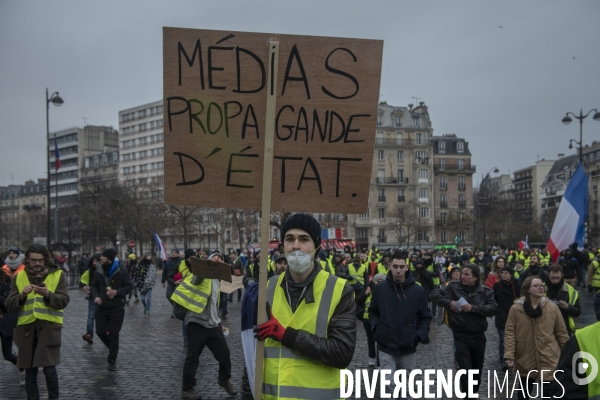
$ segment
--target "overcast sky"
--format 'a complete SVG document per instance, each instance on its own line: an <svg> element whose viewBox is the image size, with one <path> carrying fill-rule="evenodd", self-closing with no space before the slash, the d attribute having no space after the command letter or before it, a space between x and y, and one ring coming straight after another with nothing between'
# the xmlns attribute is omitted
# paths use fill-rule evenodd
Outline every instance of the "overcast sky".
<svg viewBox="0 0 600 400"><path fill-rule="evenodd" d="M162 26L193 28L380 39L384 40L381 91L381 99L395 106L405 106L417 97L428 104L435 134L454 133L468 141L477 169L475 181L495 166L504 174L531 165L538 159L555 159L558 153L568 153L569 138L580 138L577 121L566 127L561 121L567 111L600 109L600 1L503 1L493 2L438 1L242 1L24 1L0 1L0 132L3 148L0 164L0 185L17 184L46 175L45 134L45 90L58 91L65 102L61 107L50 107L50 131L85 123L118 127L118 111L162 99ZM584 144L600 139L600 124L589 117L584 123Z"/></svg>

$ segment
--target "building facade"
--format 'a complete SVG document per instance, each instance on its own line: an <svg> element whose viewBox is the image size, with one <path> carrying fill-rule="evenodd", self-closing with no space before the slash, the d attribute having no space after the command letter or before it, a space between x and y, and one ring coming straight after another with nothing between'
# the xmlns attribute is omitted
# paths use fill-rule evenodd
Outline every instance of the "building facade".
<svg viewBox="0 0 600 400"><path fill-rule="evenodd" d="M542 185L548 173L556 161L543 159L538 161L534 165L514 171L513 181L515 201L515 205L518 215L525 220L532 221L542 216L542 201L540 196L542 192Z"/></svg>
<svg viewBox="0 0 600 400"><path fill-rule="evenodd" d="M119 182L129 185L155 185L162 192L164 173L164 143L163 120L163 102L162 100L119 111L119 143L120 155Z"/></svg>
<svg viewBox="0 0 600 400"><path fill-rule="evenodd" d="M427 107L423 101L416 108L411 104L407 107L396 107L381 101L378 108L377 125L374 130L375 144L368 208L364 214L348 216L348 233L355 241L359 249L372 245L382 248L413 245L428 247L432 246L435 239L433 219L434 212L433 162L431 140L434 133Z"/></svg>
<svg viewBox="0 0 600 400"><path fill-rule="evenodd" d="M434 136L432 142L434 174L434 181L433 188L435 192L433 199L434 203L435 231L435 241L437 245L443 246L452 245L470 246L474 243L472 231L473 225L473 186L472 177L476 170L476 166L471 164L471 154L469 148L469 143L453 134L447 134L442 136Z"/></svg>

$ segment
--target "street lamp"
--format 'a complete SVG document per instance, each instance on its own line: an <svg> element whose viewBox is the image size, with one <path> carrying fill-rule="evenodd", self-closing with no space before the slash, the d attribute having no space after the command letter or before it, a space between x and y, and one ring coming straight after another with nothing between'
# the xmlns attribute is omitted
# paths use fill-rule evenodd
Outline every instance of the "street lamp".
<svg viewBox="0 0 600 400"><path fill-rule="evenodd" d="M489 178L491 172L495 173L499 173L499 169L496 167L492 167L489 172L484 176L483 174L482 177L482 181L488 178Z"/></svg>
<svg viewBox="0 0 600 400"><path fill-rule="evenodd" d="M46 111L47 133L47 247L49 252L51 252L51 246L52 226L50 204L50 149L49 116L49 104L51 103L58 107L62 105L64 101L60 96L58 92L54 92L50 97L48 94L48 88L46 88L46 104L47 106Z"/></svg>
<svg viewBox="0 0 600 400"><path fill-rule="evenodd" d="M600 122L600 112L596 109L591 110L586 114L584 116L581 108L579 116L578 116L571 112L567 112L565 117L561 120L566 126L572 122L572 118L568 116L570 114L575 118L579 120L580 124L580 142L573 139L570 140L569 149L572 149L572 143L573 141L579 144L579 162L581 165L583 160L582 157L582 150L583 146L582 135L583 120L593 111L596 113L593 115L593 119Z"/></svg>

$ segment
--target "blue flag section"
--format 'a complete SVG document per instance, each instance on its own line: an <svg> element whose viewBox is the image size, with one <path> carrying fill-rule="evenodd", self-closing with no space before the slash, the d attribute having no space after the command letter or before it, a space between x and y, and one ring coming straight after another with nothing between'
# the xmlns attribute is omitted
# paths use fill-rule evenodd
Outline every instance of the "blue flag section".
<svg viewBox="0 0 600 400"><path fill-rule="evenodd" d="M257 308L259 288L257 283L251 283L246 289L242 298L241 321L241 337L244 355L245 363L252 393L254 394L255 364L256 354L256 341L253 330L257 323Z"/></svg>

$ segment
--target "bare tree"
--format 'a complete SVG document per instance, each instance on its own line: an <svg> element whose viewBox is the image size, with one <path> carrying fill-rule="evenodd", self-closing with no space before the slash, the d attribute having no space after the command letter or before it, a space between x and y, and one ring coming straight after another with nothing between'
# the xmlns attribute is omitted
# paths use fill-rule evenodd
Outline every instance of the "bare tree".
<svg viewBox="0 0 600 400"><path fill-rule="evenodd" d="M408 247L410 246L411 238L415 238L419 229L419 217L412 207L402 206L398 205L388 213L386 228L387 230L391 231L401 248L406 241Z"/></svg>

